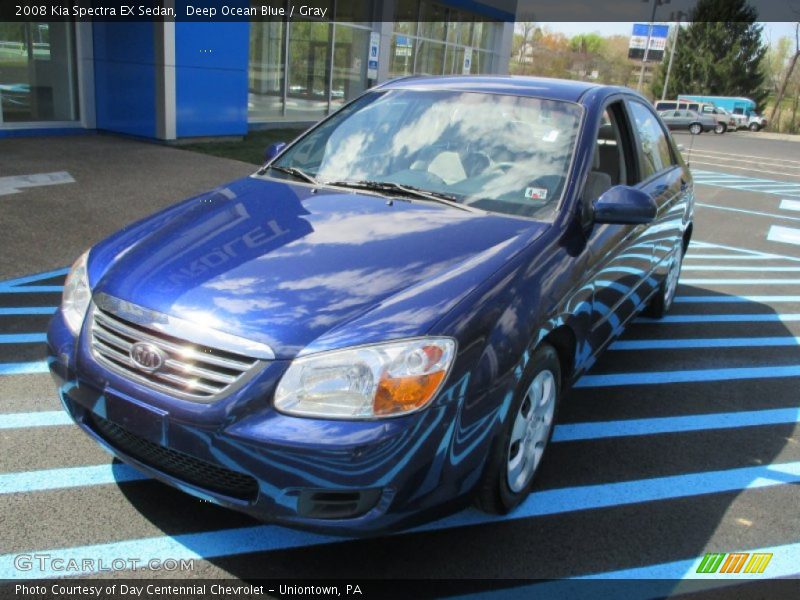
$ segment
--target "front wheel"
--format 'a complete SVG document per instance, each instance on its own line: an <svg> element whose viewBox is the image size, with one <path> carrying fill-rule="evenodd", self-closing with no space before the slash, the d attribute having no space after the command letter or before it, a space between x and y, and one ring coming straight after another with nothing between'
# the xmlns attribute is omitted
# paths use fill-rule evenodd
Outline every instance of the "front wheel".
<svg viewBox="0 0 800 600"><path fill-rule="evenodd" d="M694 135L698 135L703 132L702 131L702 125L698 123L694 123L689 126L689 132Z"/></svg>
<svg viewBox="0 0 800 600"><path fill-rule="evenodd" d="M529 494L551 437L556 418L561 389L561 372L559 359L554 347L543 343L532 355L520 381L503 429L496 440L490 453L476 500L478 507L487 512L498 514L506 514L522 502Z"/></svg>
<svg viewBox="0 0 800 600"><path fill-rule="evenodd" d="M715 134L724 134L727 130L727 126L723 123L717 123L714 130Z"/></svg>
<svg viewBox="0 0 800 600"><path fill-rule="evenodd" d="M757 132L761 129L760 128L759 124L754 122L749 125L749 130L753 132Z"/></svg>
<svg viewBox="0 0 800 600"><path fill-rule="evenodd" d="M676 293L681 271L684 252L682 240L679 240L671 255L667 273L660 285L658 290L644 311L644 315L653 318L659 319L666 315L670 309Z"/></svg>

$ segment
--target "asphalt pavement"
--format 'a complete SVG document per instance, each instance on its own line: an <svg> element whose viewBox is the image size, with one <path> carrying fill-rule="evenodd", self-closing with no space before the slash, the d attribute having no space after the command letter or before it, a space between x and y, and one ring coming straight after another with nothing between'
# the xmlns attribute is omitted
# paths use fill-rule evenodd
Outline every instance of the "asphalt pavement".
<svg viewBox="0 0 800 600"><path fill-rule="evenodd" d="M256 168L246 163L208 156L167 146L107 135L98 134L60 137L0 138L0 230L2 234L2 252L0 256L0 280L61 267L75 259L88 247L126 225L177 201L200 193L233 179L252 173Z"/></svg>
<svg viewBox="0 0 800 600"><path fill-rule="evenodd" d="M171 557L194 559L191 571L88 571L100 577L437 578L545 579L579 577L679 580L695 577L705 553L772 553L763 573L708 576L723 584L800 575L800 247L800 144L760 139L750 132L723 135L677 136L695 171L698 204L694 232L673 311L663 321L636 320L564 400L553 444L531 497L511 515L494 518L471 509L409 532L367 540L349 540L298 532L258 522L145 478L117 463L64 418L43 362L42 334L59 299L66 264L85 247L125 223L160 206L249 172L253 167L178 150L101 136L54 141L50 152L37 140L0 140L0 152L15 174L68 171L76 182L26 188L0 197L4 232L0 302L0 578L64 575L53 568L21 572L14 560L22 553L98 559Z"/></svg>

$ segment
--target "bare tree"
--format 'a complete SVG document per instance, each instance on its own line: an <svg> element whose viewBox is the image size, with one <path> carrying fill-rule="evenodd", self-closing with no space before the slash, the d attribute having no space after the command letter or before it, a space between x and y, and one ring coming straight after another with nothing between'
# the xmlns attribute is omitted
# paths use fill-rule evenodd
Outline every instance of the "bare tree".
<svg viewBox="0 0 800 600"><path fill-rule="evenodd" d="M529 38L535 30L536 26L535 22L521 22L516 24L521 33L522 41L519 47L517 61L520 64L524 62L526 58L527 49L529 42Z"/></svg>
<svg viewBox="0 0 800 600"><path fill-rule="evenodd" d="M795 29L795 51L792 57L788 68L776 97L770 116L769 121L770 124L775 124L776 113L779 113L780 106L782 102L788 85L796 65L800 56L800 22L797 22Z"/></svg>

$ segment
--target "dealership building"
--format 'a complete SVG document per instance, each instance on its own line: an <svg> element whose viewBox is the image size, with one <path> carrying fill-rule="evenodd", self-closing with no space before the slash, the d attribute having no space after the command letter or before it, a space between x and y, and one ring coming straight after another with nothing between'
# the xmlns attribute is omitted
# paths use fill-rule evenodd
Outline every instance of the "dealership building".
<svg viewBox="0 0 800 600"><path fill-rule="evenodd" d="M330 0L327 16L316 20L185 21L167 22L94 22L0 23L0 137L75 133L97 130L167 141L204 137L241 136L250 129L309 123L320 119L377 83L411 74L502 74L507 73L517 0L438 0Z"/></svg>

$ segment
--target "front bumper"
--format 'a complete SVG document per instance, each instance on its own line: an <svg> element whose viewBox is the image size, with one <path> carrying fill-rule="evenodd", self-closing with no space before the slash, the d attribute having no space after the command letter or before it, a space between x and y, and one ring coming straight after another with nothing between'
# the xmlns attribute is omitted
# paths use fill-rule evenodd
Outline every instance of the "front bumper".
<svg viewBox="0 0 800 600"><path fill-rule="evenodd" d="M269 521L338 534L371 534L402 528L463 506L478 479L490 438L488 428L482 441L459 437L459 422L466 384L441 394L449 399L406 417L374 421L329 421L286 416L271 409L268 397L286 365L272 364L236 393L209 406L167 397L102 369L66 329L59 311L48 332L49 364L65 410L90 437L119 459L150 476L206 500ZM458 447L468 441L471 451L465 454Z"/></svg>

